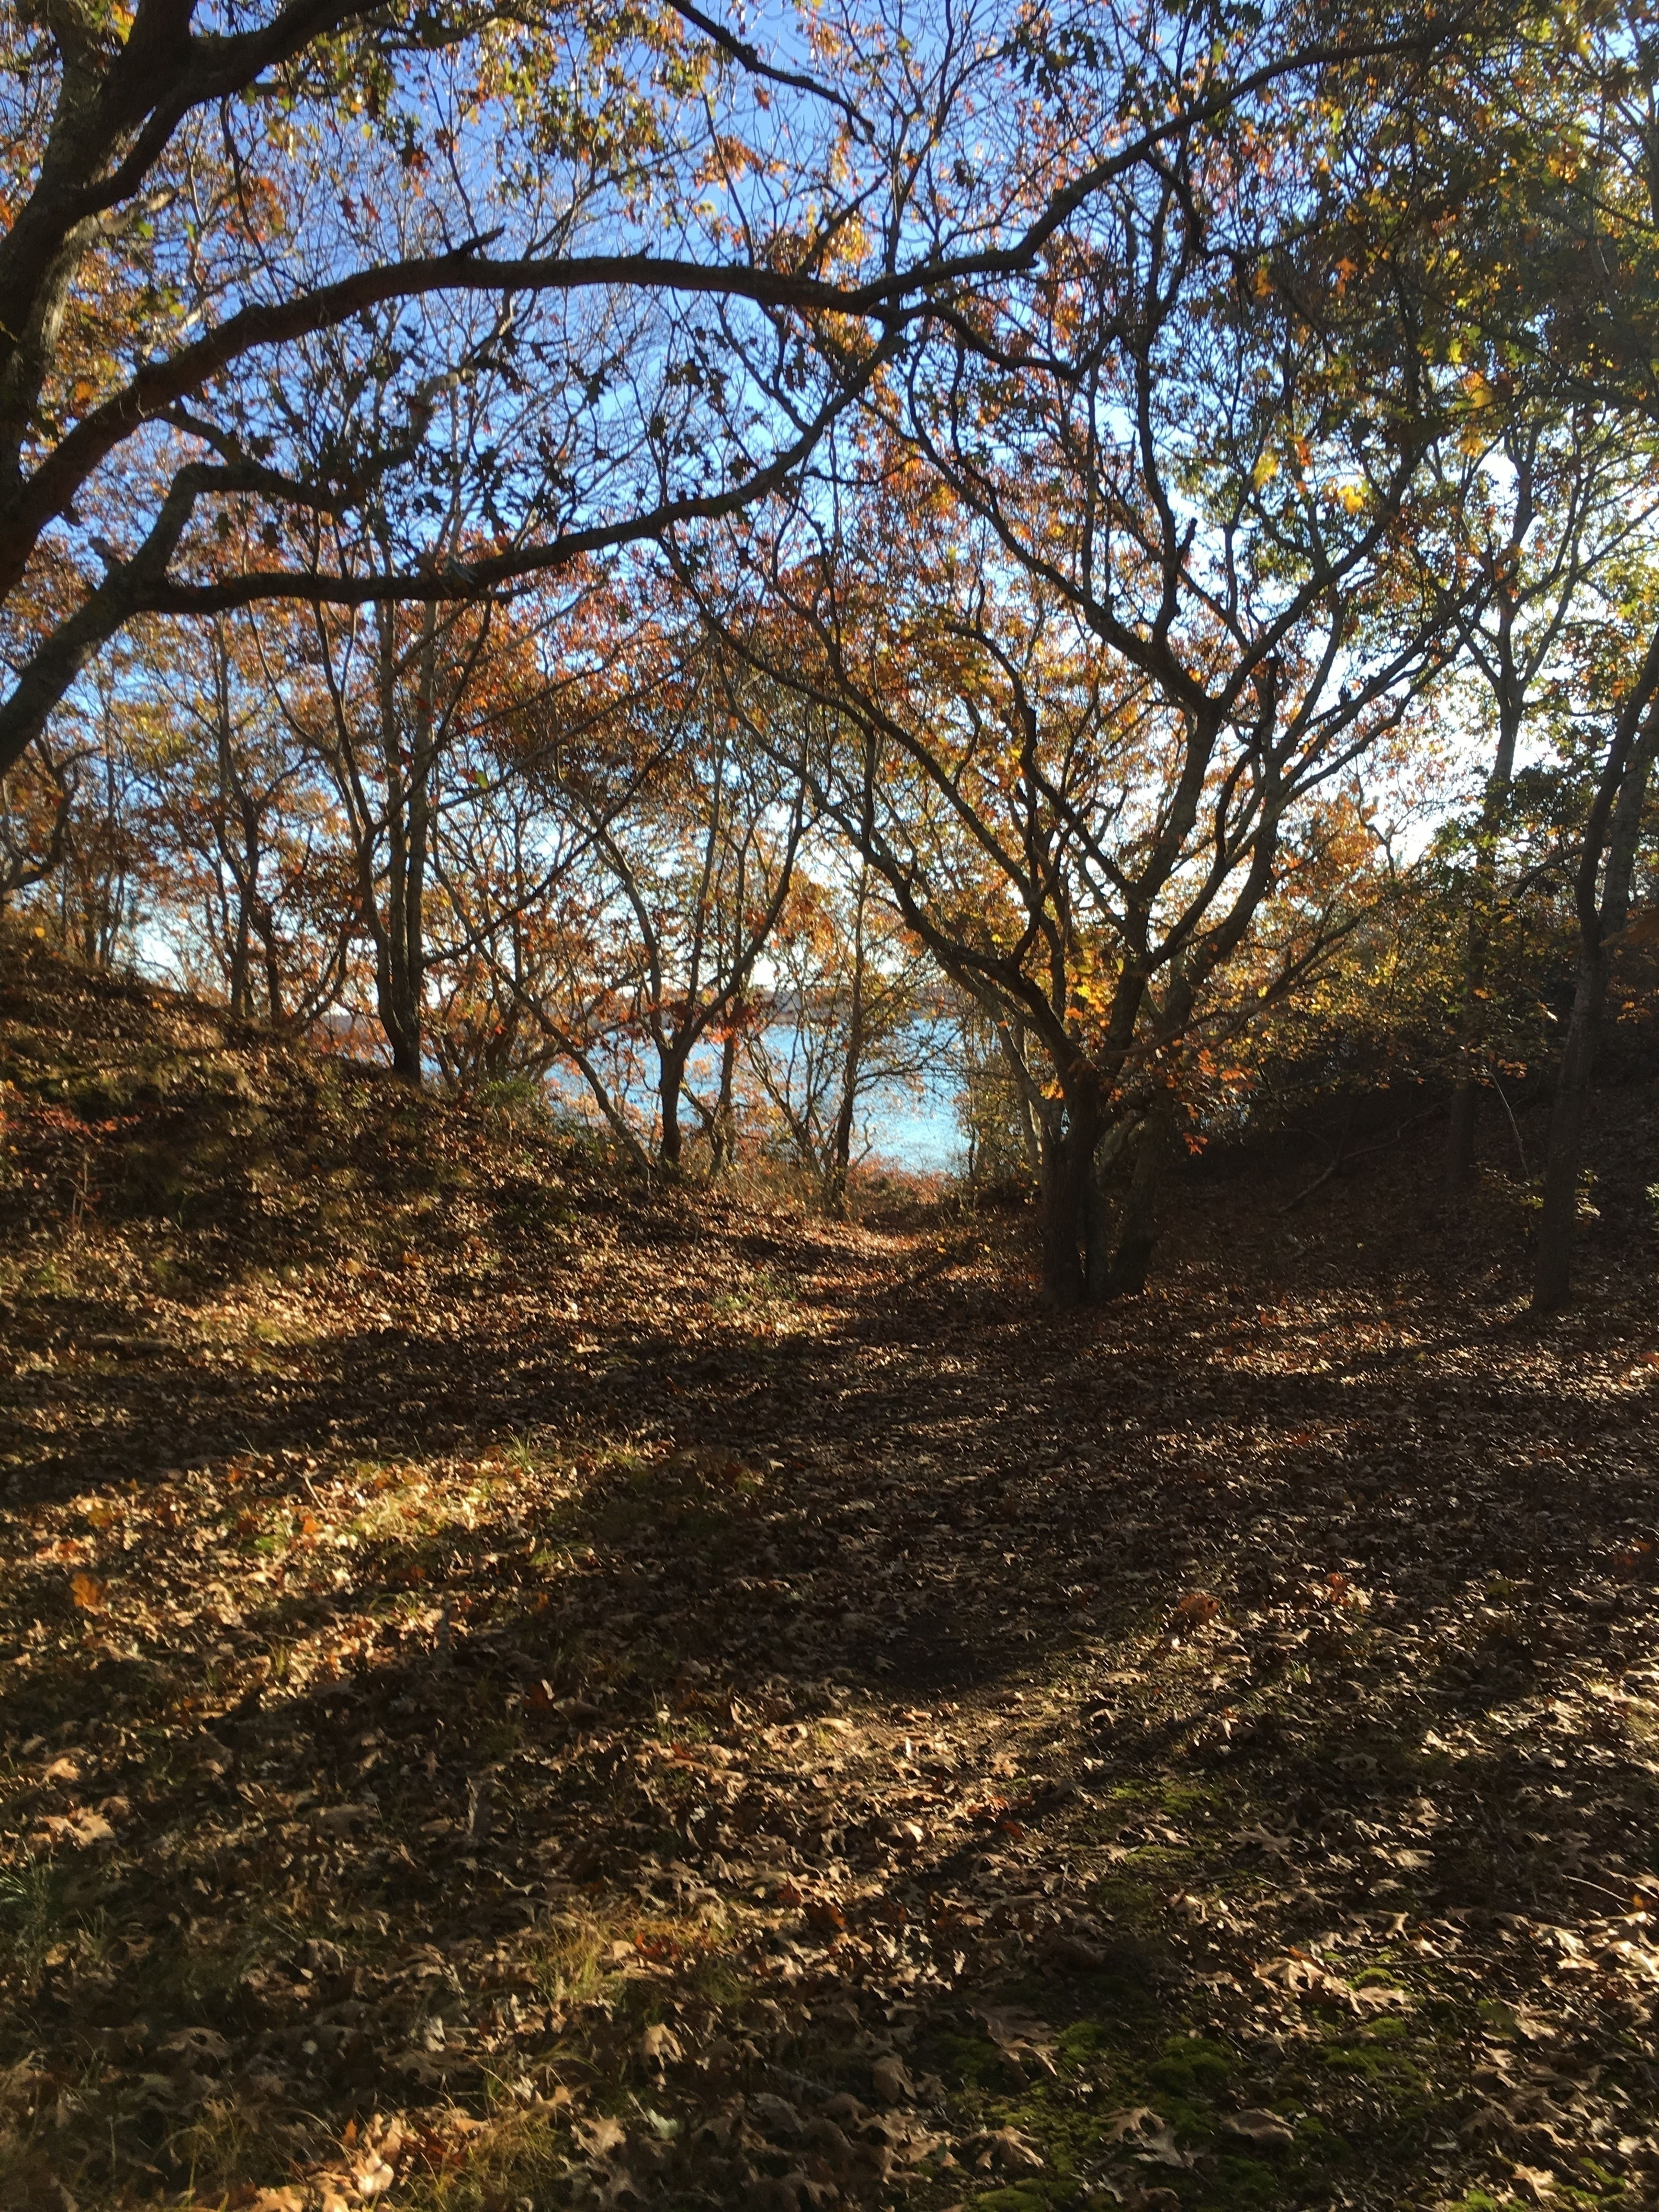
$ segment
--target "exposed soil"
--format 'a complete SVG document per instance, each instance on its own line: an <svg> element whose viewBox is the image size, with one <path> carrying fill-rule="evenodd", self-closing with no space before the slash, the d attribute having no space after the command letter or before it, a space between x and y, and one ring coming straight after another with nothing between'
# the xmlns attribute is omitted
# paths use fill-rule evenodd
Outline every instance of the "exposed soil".
<svg viewBox="0 0 1659 2212"><path fill-rule="evenodd" d="M280 1046L165 994L87 979L9 942L0 988L4 1410L0 1738L0 2200L46 2212L137 2203L436 2206L1136 2207L1640 2205L1659 2198L1659 1673L1656 1092L1607 1094L1580 1303L1543 1328L1524 1310L1528 1193L1509 1150L1455 1222L1433 1204L1432 1121L1291 1208L1318 1158L1200 1166L1182 1188L1156 1289L1120 1310L1057 1322L1036 1306L1025 1218L917 1212L844 1228L732 1199L630 1193L579 1148L502 1113L414 1099L386 1079Z"/></svg>

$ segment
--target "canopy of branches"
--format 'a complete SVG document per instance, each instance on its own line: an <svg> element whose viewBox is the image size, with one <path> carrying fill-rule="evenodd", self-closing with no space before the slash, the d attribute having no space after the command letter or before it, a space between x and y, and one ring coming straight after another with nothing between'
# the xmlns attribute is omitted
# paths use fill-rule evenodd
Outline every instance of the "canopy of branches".
<svg viewBox="0 0 1659 2212"><path fill-rule="evenodd" d="M902 1088L955 1082L976 1151L1041 1190L1045 1288L1069 1304L1144 1281L1163 1167L1304 1088L1406 1077L1449 1094L1448 1185L1468 1179L1479 1102L1510 1079L1556 1084L1537 1296L1565 1298L1588 1091L1608 1005L1624 1004L1651 862L1647 797L1659 688L1655 553L1655 24L1644 5L1164 6L781 7L742 21L697 7L240 5L53 3L4 15L0 448L4 896L93 962L164 962L237 1014L384 1056L410 1084L514 1085L582 1119L641 1171L721 1173L757 1152L787 1158L833 1209Z"/></svg>

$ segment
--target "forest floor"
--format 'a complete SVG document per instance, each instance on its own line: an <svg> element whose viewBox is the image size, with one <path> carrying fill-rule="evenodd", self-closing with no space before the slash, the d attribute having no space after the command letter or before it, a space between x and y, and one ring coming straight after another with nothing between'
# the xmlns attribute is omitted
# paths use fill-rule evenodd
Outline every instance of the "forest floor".
<svg viewBox="0 0 1659 2212"><path fill-rule="evenodd" d="M1659 1097L1609 1093L1579 1302L1545 1328L1524 1307L1528 1190L1501 1155L1455 1223L1438 1213L1429 1153L1385 1148L1291 1208L1310 1162L1189 1176L1152 1291L1119 1310L1056 1321L1036 1305L1026 1218L912 1211L848 1227L716 1197L632 1194L526 1120L412 1097L386 1079L273 1044L166 994L95 981L10 943L0 974L0 1336L7 1358L0 1473L0 2202L36 2212L137 2204L509 2212L560 2206L1263 2212L1279 2207L1638 2206L1659 2202L1659 1311L1655 1300Z"/></svg>

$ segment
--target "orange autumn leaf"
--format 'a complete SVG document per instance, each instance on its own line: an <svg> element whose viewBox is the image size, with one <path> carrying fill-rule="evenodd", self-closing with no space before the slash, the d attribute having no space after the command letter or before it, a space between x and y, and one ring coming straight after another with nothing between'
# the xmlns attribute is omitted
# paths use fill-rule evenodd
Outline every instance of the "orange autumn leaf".
<svg viewBox="0 0 1659 2212"><path fill-rule="evenodd" d="M1177 1634L1201 1627L1216 1618L1222 1610L1219 1601L1208 1592L1194 1590L1182 1596L1173 1608L1170 1621L1170 1632Z"/></svg>

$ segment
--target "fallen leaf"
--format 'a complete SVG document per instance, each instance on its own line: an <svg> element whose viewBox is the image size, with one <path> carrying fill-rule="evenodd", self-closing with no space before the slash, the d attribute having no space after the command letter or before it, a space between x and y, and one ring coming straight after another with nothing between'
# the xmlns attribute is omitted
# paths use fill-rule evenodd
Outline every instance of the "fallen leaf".
<svg viewBox="0 0 1659 2212"><path fill-rule="evenodd" d="M329 1832L340 1833L363 1824L378 1820L379 1807L368 1802L349 1802L313 1808L310 1816L315 1825Z"/></svg>
<svg viewBox="0 0 1659 2212"><path fill-rule="evenodd" d="M199 2026L188 2027L177 2032L157 2046L162 2053L185 2056L193 2060L208 2059L220 2063L230 2055L232 2046L224 2036L210 2028Z"/></svg>
<svg viewBox="0 0 1659 2212"><path fill-rule="evenodd" d="M1121 2108L1105 2115L1103 2124L1104 2137L1109 2142L1123 2142L1133 2140L1149 2129L1155 2129L1162 2124L1162 2116L1151 2107Z"/></svg>
<svg viewBox="0 0 1659 2212"><path fill-rule="evenodd" d="M1224 2118L1221 2124L1224 2130L1263 2146L1285 2147L1294 2142L1294 2130L1277 2115L1263 2108L1250 2108Z"/></svg>
<svg viewBox="0 0 1659 2212"><path fill-rule="evenodd" d="M1172 1635L1190 1632L1206 1625L1217 1618L1222 1611L1220 1601L1206 1591L1194 1590L1185 1595L1176 1603L1170 1616L1169 1631Z"/></svg>
<svg viewBox="0 0 1659 2212"><path fill-rule="evenodd" d="M607 2157L627 2142L626 2132L614 2118L607 2115L596 2115L592 2118L576 2122L573 2131L580 2147L588 2158L596 2159Z"/></svg>
<svg viewBox="0 0 1659 2212"><path fill-rule="evenodd" d="M872 2080L877 2096L884 2106L892 2106L915 2094L914 2086L902 2061L896 2055L889 2054L878 2058L872 2066Z"/></svg>
<svg viewBox="0 0 1659 2212"><path fill-rule="evenodd" d="M683 2047L672 2031L662 2024L653 2024L645 2027L637 2041L638 2054L649 2065L659 2069L681 2061L684 2055Z"/></svg>
<svg viewBox="0 0 1659 2212"><path fill-rule="evenodd" d="M793 2143L802 2136L802 2122L799 2109L787 2100L777 2094L763 2092L749 2098L748 2108L757 2124L770 2141Z"/></svg>
<svg viewBox="0 0 1659 2212"><path fill-rule="evenodd" d="M1037 2016L1022 2008L1012 2007L980 2008L975 2015L983 2022L988 2035L1023 2081L1024 2062L1030 2061L1039 2071L1052 2075L1056 2071L1054 2056L1058 2039L1054 2030Z"/></svg>
<svg viewBox="0 0 1659 2212"><path fill-rule="evenodd" d="M1045 1929L1038 1938L1037 1948L1056 1965L1079 1972L1090 1972L1102 1971L1109 1962L1109 1954L1091 1931L1075 1924L1066 1924Z"/></svg>
<svg viewBox="0 0 1659 2212"><path fill-rule="evenodd" d="M1134 2156L1179 2168L1189 2168L1194 2163L1192 2156L1180 2149L1174 2138L1172 2128L1155 2109L1143 2106L1122 2110L1106 2116L1104 2133L1108 2141L1121 2143Z"/></svg>
<svg viewBox="0 0 1659 2212"><path fill-rule="evenodd" d="M357 2197L367 2202L382 2195L392 2187L396 2177L393 2168L378 2152L372 2151L354 2163L351 2172L352 2183Z"/></svg>
<svg viewBox="0 0 1659 2212"><path fill-rule="evenodd" d="M985 2130L969 2139L967 2148L976 2154L975 2161L981 2170L995 2169L1005 2172L1041 2169L1046 2162L1040 2153L1012 2127L1005 2126L1000 2129Z"/></svg>

